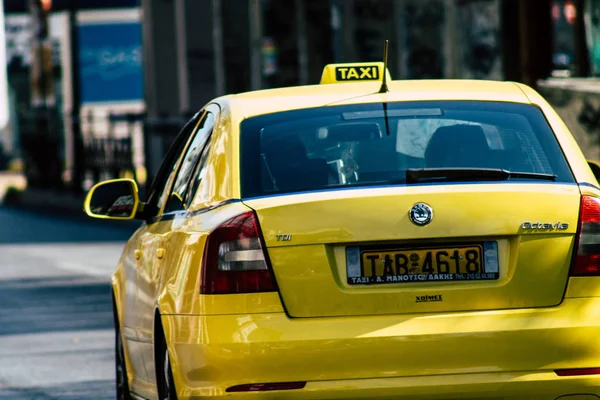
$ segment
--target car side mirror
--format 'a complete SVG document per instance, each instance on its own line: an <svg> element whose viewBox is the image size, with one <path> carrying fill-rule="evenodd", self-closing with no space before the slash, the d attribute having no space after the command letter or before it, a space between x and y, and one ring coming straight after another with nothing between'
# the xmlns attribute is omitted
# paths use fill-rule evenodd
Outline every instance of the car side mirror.
<svg viewBox="0 0 600 400"><path fill-rule="evenodd" d="M600 182L600 163L597 162L592 160L587 160L587 162L591 169L598 182Z"/></svg>
<svg viewBox="0 0 600 400"><path fill-rule="evenodd" d="M136 182L131 179L115 179L97 183L87 194L84 204L84 209L87 215L94 218L118 220L130 220L135 218L140 207L139 192Z"/></svg>

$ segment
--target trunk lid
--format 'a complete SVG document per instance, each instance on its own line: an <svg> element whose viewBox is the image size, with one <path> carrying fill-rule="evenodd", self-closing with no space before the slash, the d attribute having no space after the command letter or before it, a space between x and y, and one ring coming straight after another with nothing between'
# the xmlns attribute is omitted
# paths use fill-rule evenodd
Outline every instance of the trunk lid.
<svg viewBox="0 0 600 400"><path fill-rule="evenodd" d="M463 311L555 306L561 302L566 288L577 228L580 194L577 184L523 183L417 185L325 191L250 199L243 202L256 211L284 306L291 317L326 317ZM432 208L433 217L429 223L420 226L410 220L409 209L421 202ZM412 217L418 222L426 218L427 211L417 208Z"/></svg>

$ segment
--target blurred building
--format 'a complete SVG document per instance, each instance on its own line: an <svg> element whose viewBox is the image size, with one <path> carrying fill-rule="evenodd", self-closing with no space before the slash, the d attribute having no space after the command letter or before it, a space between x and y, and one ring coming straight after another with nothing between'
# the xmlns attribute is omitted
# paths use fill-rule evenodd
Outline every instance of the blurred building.
<svg viewBox="0 0 600 400"><path fill-rule="evenodd" d="M11 117L9 125L0 135L0 142L13 161L20 161L28 178L30 186L64 190L69 188L75 172L88 170L95 157L90 157L90 150L97 146L94 131L107 133L109 129L109 113L135 112L140 113L144 111L141 22L138 0L4 0L6 48ZM143 150L139 145L140 150L130 158L142 165ZM130 136L128 131L120 136ZM78 181L86 177L84 172ZM138 136L141 141L141 128Z"/></svg>
<svg viewBox="0 0 600 400"><path fill-rule="evenodd" d="M552 70L553 34L550 0L288 0L177 0L170 2L158 0L141 0L144 19L144 56L146 83L147 112L150 119L188 114L200 108L210 99L222 94L265 88L318 83L326 63L382 60L384 39L389 39L391 45L389 68L394 79L455 78L514 80L535 84L537 79L548 76ZM146 161L150 177L156 172L169 141L147 129L145 137L151 150Z"/></svg>
<svg viewBox="0 0 600 400"><path fill-rule="evenodd" d="M49 29L54 51L55 106L59 115L60 146L64 181L79 181L84 170L88 185L102 178L122 175L129 170L140 180L151 180L173 138L188 117L217 95L265 88L318 83L326 63L381 60L384 40L390 39L389 69L394 79L446 78L512 80L536 86L547 78L566 80L600 75L600 0L171 0L53 0ZM29 111L27 48L17 37L27 13L22 0L4 0L7 17L14 17L7 27L12 64L9 70L12 90L18 112ZM79 117L74 126L71 120L73 114ZM25 128L18 126L13 130L22 132ZM20 125L23 117L13 123Z"/></svg>
<svg viewBox="0 0 600 400"><path fill-rule="evenodd" d="M600 0L553 0L552 5L552 18L554 30L552 73L547 77L543 77L537 83L538 89L552 105L567 125L579 144L585 156L591 160L600 161Z"/></svg>

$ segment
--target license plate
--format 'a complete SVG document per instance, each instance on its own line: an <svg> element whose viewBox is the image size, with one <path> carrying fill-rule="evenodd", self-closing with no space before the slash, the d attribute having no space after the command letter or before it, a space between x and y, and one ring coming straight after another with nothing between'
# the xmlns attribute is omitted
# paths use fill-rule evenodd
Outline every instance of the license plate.
<svg viewBox="0 0 600 400"><path fill-rule="evenodd" d="M498 280L499 274L497 242L485 242L478 244L449 246L445 247L409 248L370 248L346 247L347 273L347 282L352 285L364 284L409 283L438 281L475 281Z"/></svg>

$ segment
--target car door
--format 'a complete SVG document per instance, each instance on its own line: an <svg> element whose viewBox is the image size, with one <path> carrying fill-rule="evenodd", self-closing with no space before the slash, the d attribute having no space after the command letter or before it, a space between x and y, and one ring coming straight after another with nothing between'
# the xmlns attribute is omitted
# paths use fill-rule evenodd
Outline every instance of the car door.
<svg viewBox="0 0 600 400"><path fill-rule="evenodd" d="M129 294L126 298L129 320L124 321L126 326L129 322L131 334L126 336L129 358L131 362L133 375L132 391L143 396L149 395L154 389L148 382L148 375L143 354L152 343L151 338L143 334L141 318L145 315L139 311L144 309L144 303L149 300L139 294L144 292L142 275L140 271L146 270L145 264L153 263L156 251L155 236L156 226L158 222L157 213L163 208L164 195L169 189L174 176L176 167L190 138L196 130L204 112L199 112L191 118L181 130L175 139L165 157L150 189L145 207L146 219L136 235L134 246L134 252L135 268L129 268L129 272L125 271L130 278L127 290Z"/></svg>
<svg viewBox="0 0 600 400"><path fill-rule="evenodd" d="M144 240L144 253L148 254L146 262L142 263L138 271L138 309L140 325L139 335L143 339L144 349L143 354L147 380L152 386L155 381L153 342L155 306L160 286L160 278L162 273L167 273L172 267L168 264L172 259L169 254L178 250L169 243L169 236L174 226L186 218L186 210L190 200L190 189L196 169L207 143L218 115L218 106L207 106L178 161L175 166L173 175L165 187L161 200L162 209L155 223L150 228Z"/></svg>

